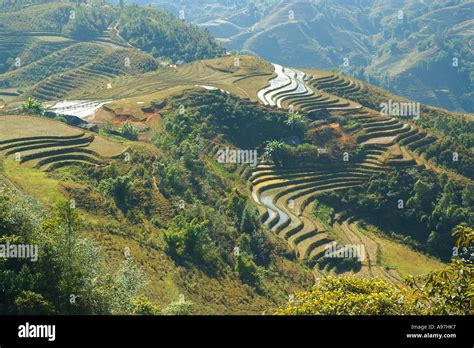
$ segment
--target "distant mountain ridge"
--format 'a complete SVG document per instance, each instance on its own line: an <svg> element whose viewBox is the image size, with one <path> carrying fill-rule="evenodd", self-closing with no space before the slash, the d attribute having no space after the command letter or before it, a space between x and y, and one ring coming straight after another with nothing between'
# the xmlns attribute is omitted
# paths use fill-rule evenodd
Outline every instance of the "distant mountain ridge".
<svg viewBox="0 0 474 348"><path fill-rule="evenodd" d="M183 0L178 3L170 0L140 1L165 8L177 14L181 13L187 22L193 22L207 28L230 49L261 56L266 59L280 64L304 68L333 69L378 85L400 95L428 104L456 111L473 112L474 63L472 59L474 47L473 25L474 0L405 1L391 0L354 0L340 1L336 0L242 1L212 0L203 5L201 1Z"/></svg>

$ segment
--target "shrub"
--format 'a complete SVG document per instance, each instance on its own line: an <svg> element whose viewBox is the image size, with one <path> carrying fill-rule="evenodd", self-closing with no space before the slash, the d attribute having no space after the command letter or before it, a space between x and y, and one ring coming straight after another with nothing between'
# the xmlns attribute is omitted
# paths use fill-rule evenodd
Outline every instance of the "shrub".
<svg viewBox="0 0 474 348"><path fill-rule="evenodd" d="M166 245L166 250L172 257L183 260L189 260L207 266L214 266L216 262L217 257L213 249L213 244L210 237L208 228L209 224L208 219L200 222L195 217L190 221L186 221L186 218L179 215L164 233L164 238Z"/></svg>
<svg viewBox="0 0 474 348"><path fill-rule="evenodd" d="M27 290L21 292L17 297L15 301L15 305L17 309L19 315L46 315L54 313L54 306L49 302L40 294L36 293L32 291Z"/></svg>
<svg viewBox="0 0 474 348"><path fill-rule="evenodd" d="M99 190L105 193L113 198L118 208L125 212L127 211L131 195L131 181L130 177L126 176L120 176L120 177L101 180L99 184Z"/></svg>
<svg viewBox="0 0 474 348"><path fill-rule="evenodd" d="M239 255L235 257L235 269L238 273L241 280L246 283L253 286L259 286L260 280L258 273L258 268L252 259L244 255Z"/></svg>
<svg viewBox="0 0 474 348"><path fill-rule="evenodd" d="M38 100L34 98L30 97L28 97L28 99L23 103L22 108L23 112L29 114L37 115L41 115L44 110L43 104Z"/></svg>
<svg viewBox="0 0 474 348"><path fill-rule="evenodd" d="M422 314L425 312L417 306L416 299L408 292L391 285L381 280L377 280L359 279L353 276L347 277L331 277L323 279L308 292L296 294L294 301L276 310L274 314L281 315L381 315Z"/></svg>
<svg viewBox="0 0 474 348"><path fill-rule="evenodd" d="M163 308L162 314L167 315L188 315L192 314L194 308L194 304L192 302L188 301L176 301L178 302L174 302L169 305L164 309Z"/></svg>
<svg viewBox="0 0 474 348"><path fill-rule="evenodd" d="M137 297L139 298L135 298L132 302L132 313L136 315L157 315L161 313L160 308L147 299L143 297Z"/></svg>
<svg viewBox="0 0 474 348"><path fill-rule="evenodd" d="M123 137L128 139L131 140L137 140L138 136L138 132L136 128L128 122L126 122L123 126L120 132Z"/></svg>

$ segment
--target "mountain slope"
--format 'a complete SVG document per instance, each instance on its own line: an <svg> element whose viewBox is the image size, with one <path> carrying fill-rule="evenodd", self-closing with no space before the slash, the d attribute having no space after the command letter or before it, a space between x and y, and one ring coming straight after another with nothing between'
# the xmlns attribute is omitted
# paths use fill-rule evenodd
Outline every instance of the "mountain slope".
<svg viewBox="0 0 474 348"><path fill-rule="evenodd" d="M39 183L31 184L33 177L61 189L50 192L75 199L79 204L89 234L97 237L110 252L111 260L119 260L122 249L128 246L142 263L152 283L147 295L161 305L182 292L195 303L197 313L255 313L310 283L309 269L316 278L349 273L361 278L379 277L390 283L399 284L403 276L440 268L444 264L434 257L446 258L450 227L458 223L472 223L472 209L464 198L447 198L451 185L472 188L472 156L464 152L461 138L450 140L459 148L464 168L439 161L438 156L427 158L426 154L437 150L449 136L449 130L428 122L435 117L446 120L460 118L441 110L423 107L433 116L416 120L382 115L375 110L383 100L405 101L379 89L333 72L279 68L254 56L229 56L141 74L134 77L111 77L113 88L96 92L84 90L85 96L115 99L85 119L99 126L109 141L120 142L129 147L130 163L117 156L105 162L84 164L93 154L76 142L29 139L27 145L11 141L1 148L6 176L33 195L38 194ZM417 180L429 183L434 197L433 223L440 221L441 207L450 202L458 213L446 217L431 236L425 218L418 220L411 210L401 215L391 207L397 202L383 191L389 184L406 201L416 202ZM244 163L221 163L216 160L221 149L256 149L259 163L253 168ZM343 261L326 257L326 249L334 243L345 246L364 245L364 259ZM179 241L195 229L208 238L198 249L185 249ZM279 154L265 155L267 142L296 138L303 142L302 146L284 145ZM364 212L362 195L370 190L382 221ZM305 116L304 126L291 126L287 121L289 107ZM135 126L138 133L134 141L125 140L125 124ZM241 258L228 258L235 246L246 250ZM210 304L206 293L226 293L226 302L213 296ZM26 162L21 165L13 161L14 155L24 153ZM239 301L245 291L249 294L249 305ZM203 246L214 242L216 254ZM434 174L442 173L439 183L432 178ZM395 218L405 221L402 225L390 222ZM266 240L257 231L267 231ZM14 116L19 123L26 116ZM245 231L257 227L248 237ZM159 271L154 264L158 259L161 265ZM40 169L47 177L35 174ZM266 271L277 272L268 278ZM14 137L14 131L3 132ZM195 286L187 286L190 278ZM343 161L346 152L350 161ZM226 221L224 231L220 221Z"/></svg>
<svg viewBox="0 0 474 348"><path fill-rule="evenodd" d="M410 97L421 102L451 110L472 112L474 108L472 101L473 79L472 45L473 41L472 24L473 1L465 0L428 2L414 1L384 1L380 0L360 1L355 0L340 2L332 0L309 1L299 0L271 2L246 1L239 7L224 7L224 1L213 1L204 7L199 7L195 1L184 1L180 7L172 6L168 0L154 1L154 5L169 8L177 13L181 10L188 14L187 20L209 28L213 35L221 39L228 48L254 54L283 65L323 69L336 69L352 76L383 87L399 95ZM239 22L242 16L248 18L248 22ZM458 60L457 66L453 66L454 57Z"/></svg>

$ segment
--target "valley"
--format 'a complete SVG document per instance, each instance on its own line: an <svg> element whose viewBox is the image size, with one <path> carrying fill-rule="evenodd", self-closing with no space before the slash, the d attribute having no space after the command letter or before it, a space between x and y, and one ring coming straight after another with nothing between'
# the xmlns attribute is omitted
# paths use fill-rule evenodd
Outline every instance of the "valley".
<svg viewBox="0 0 474 348"><path fill-rule="evenodd" d="M345 309L354 314L467 314L470 297L463 292L451 302L426 303L426 294L417 295L412 281L430 282L459 261L464 271L456 274L463 289L472 286L471 249L462 250L459 234L468 233L474 221L474 196L473 115L418 103L418 95L410 92L400 96L357 78L349 70L340 72L314 58L312 65L285 58L267 60L259 56L227 51L199 26L189 25L166 11L132 5L114 5L101 1L73 5L67 1L30 2L21 9L1 1L0 59L0 240L37 242L40 250L39 265L30 266L14 259L0 265L0 271L22 285L4 291L1 314L88 314L177 315L342 314L323 304L312 312L311 292L335 285L329 294L341 299L344 287L382 296L379 308L359 310L359 302ZM248 36L243 47L255 47L262 36L296 23L274 25L277 15L270 4L264 17L253 23L247 11L235 11L227 20L242 21L240 28L228 27L234 42ZM71 293L80 295L81 301L72 304L66 300ZM300 307L292 304L295 299L311 298ZM25 12L25 18L16 22L7 18ZM209 19L216 27L226 24ZM78 23L68 17L73 10ZM299 3L291 1L284 11ZM395 296L385 301L385 293ZM29 285L20 282L28 276Z"/></svg>
<svg viewBox="0 0 474 348"><path fill-rule="evenodd" d="M178 4L174 1L167 0L137 1L141 3L168 9L177 15L181 12L185 14L186 21L206 28L230 50L244 54L258 55L268 60L282 65L340 71L345 74L379 86L396 94L424 103L455 111L472 113L472 80L468 75L472 67L472 20L473 2L469 0L449 1L440 0L432 2L412 0L401 2L381 0L349 0L342 2L335 0L315 0L267 1L251 0L241 1L239 5L220 0L209 1L205 7L199 1L191 0L182 1Z"/></svg>

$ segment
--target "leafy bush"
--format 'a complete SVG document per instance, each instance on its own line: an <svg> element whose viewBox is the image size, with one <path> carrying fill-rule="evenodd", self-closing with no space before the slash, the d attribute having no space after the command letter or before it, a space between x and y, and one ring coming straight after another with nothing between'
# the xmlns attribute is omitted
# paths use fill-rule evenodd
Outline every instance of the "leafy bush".
<svg viewBox="0 0 474 348"><path fill-rule="evenodd" d="M41 115L44 110L44 107L42 103L38 100L34 98L30 97L28 97L28 99L23 103L22 108L23 112L28 114Z"/></svg>
<svg viewBox="0 0 474 348"><path fill-rule="evenodd" d="M162 314L167 315L191 315L193 311L194 307L193 303L189 301L178 301L172 303L165 308L163 309Z"/></svg>
<svg viewBox="0 0 474 348"><path fill-rule="evenodd" d="M161 313L161 312L160 308L147 299L143 297L137 297L139 298L135 298L132 302L132 313L135 315L157 315Z"/></svg>
<svg viewBox="0 0 474 348"><path fill-rule="evenodd" d="M19 315L46 315L54 313L54 308L52 304L46 300L44 298L41 294L36 293L32 291L27 290L20 293L15 300L15 305L17 309Z"/></svg>
<svg viewBox="0 0 474 348"><path fill-rule="evenodd" d="M253 286L258 286L260 282L260 278L258 272L258 268L252 259L244 255L239 255L235 257L235 269L238 273L241 280L246 283Z"/></svg>
<svg viewBox="0 0 474 348"><path fill-rule="evenodd" d="M108 265L100 248L91 240L78 236L82 228L77 212L70 205L69 201L63 201L57 204L53 210L49 212L27 197L17 196L8 191L0 193L0 226L2 233L0 244L8 241L12 244L20 244L37 245L41 255L36 262L18 258L11 258L0 261L0 314L133 314L133 300L142 296L141 292L146 282L146 278L131 259L127 259L117 271Z"/></svg>
<svg viewBox="0 0 474 348"><path fill-rule="evenodd" d="M186 221L186 218L182 216L178 216L169 226L167 230L164 233L164 239L166 243L167 251L173 257L184 260L189 260L209 266L215 266L217 258L213 250L208 228L210 222L206 220L200 222L195 218L190 221Z"/></svg>
<svg viewBox="0 0 474 348"><path fill-rule="evenodd" d="M286 315L434 315L472 314L474 302L474 291L472 261L459 256L452 260L448 267L423 275L406 277L405 282L409 289L398 287L377 279L358 279L354 277L330 277L323 279L310 291L297 294L294 301L277 309L274 314ZM456 248L465 248L469 256L472 251L472 242L474 238L473 228L459 225L452 234L456 237Z"/></svg>
<svg viewBox="0 0 474 348"><path fill-rule="evenodd" d="M99 185L99 189L106 194L113 198L118 208L125 212L128 210L131 197L131 178L128 176L120 176L115 178L110 178L102 180Z"/></svg>
<svg viewBox="0 0 474 348"><path fill-rule="evenodd" d="M126 122L123 126L120 132L123 137L128 139L131 140L137 140L138 136L138 132L136 128L128 122Z"/></svg>
<svg viewBox="0 0 474 348"><path fill-rule="evenodd" d="M445 173L438 176L431 172L414 168L407 170L396 170L387 174L381 174L371 177L360 190L352 190L321 195L318 200L341 210L347 209L386 231L392 231L403 234L406 242L410 242L413 247L427 251L447 261L451 258L453 239L451 233L456 226L463 223L470 225L474 223L474 216L470 199L473 195L474 188L470 183L463 187L457 182L451 181ZM401 198L403 202L403 208L398 208L398 202Z"/></svg>
<svg viewBox="0 0 474 348"><path fill-rule="evenodd" d="M319 220L326 226L327 226L331 225L334 218L334 209L326 205L321 203L317 200L316 199L314 204L313 211L313 215Z"/></svg>
<svg viewBox="0 0 474 348"><path fill-rule="evenodd" d="M416 298L407 291L388 284L381 280L377 280L359 279L353 276L347 277L334 277L330 276L323 279L308 292L298 293L292 302L276 310L274 314L281 315L391 315L414 314L424 314L425 310L417 305Z"/></svg>

